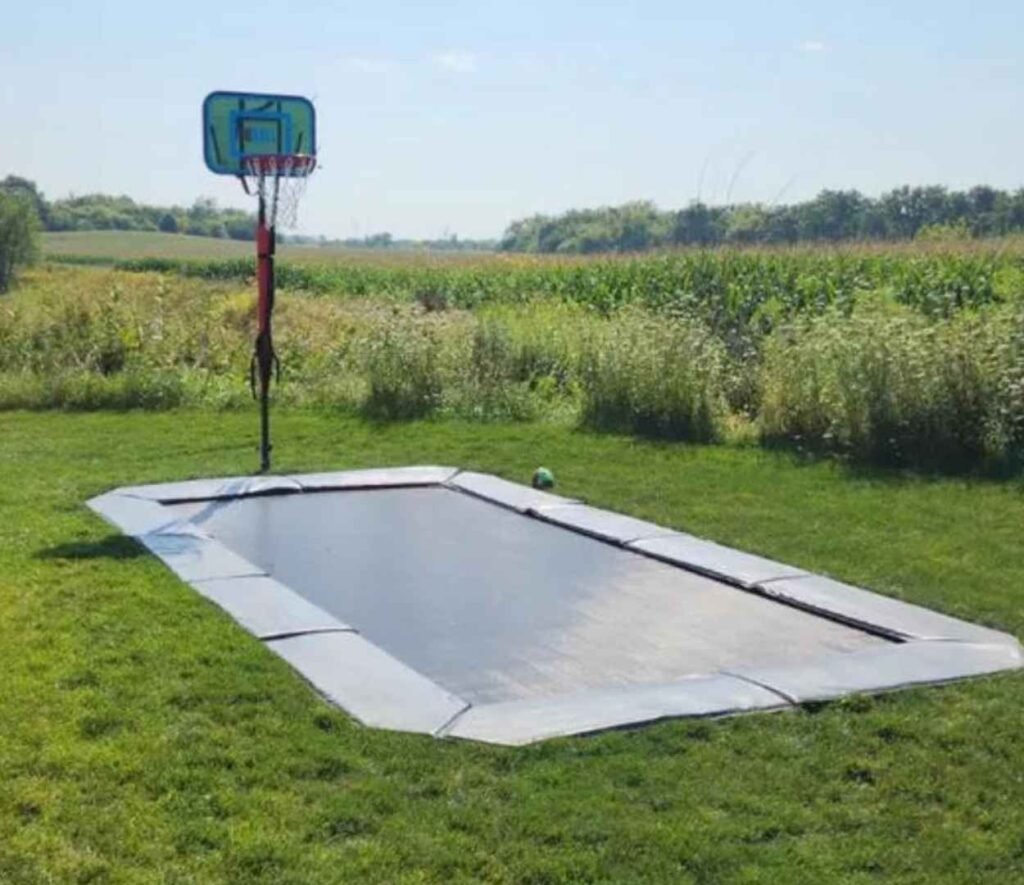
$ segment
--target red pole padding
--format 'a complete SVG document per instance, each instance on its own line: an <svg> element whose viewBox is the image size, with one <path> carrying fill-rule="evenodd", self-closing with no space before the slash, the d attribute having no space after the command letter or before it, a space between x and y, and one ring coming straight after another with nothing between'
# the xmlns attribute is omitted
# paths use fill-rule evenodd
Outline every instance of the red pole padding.
<svg viewBox="0 0 1024 885"><path fill-rule="evenodd" d="M258 302L257 309L258 331L261 334L269 330L272 307L273 288L272 273L272 258L274 251L273 234L261 216L256 232L257 263Z"/></svg>
<svg viewBox="0 0 1024 885"><path fill-rule="evenodd" d="M254 395L259 395L261 419L261 472L270 470L269 389L272 376L278 364L273 347L271 321L274 303L274 272L273 257L275 249L275 231L267 226L264 201L261 195L259 206L256 234L258 299L257 306L257 333L255 351L250 372L250 380Z"/></svg>

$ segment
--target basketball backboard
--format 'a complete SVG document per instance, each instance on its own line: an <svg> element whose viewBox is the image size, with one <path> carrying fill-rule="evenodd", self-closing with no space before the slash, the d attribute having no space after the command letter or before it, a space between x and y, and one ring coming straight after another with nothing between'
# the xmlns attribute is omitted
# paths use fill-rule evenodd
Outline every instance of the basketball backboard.
<svg viewBox="0 0 1024 885"><path fill-rule="evenodd" d="M203 104L204 159L209 169L216 174L240 176L245 174L243 157L259 155L316 155L315 110L309 99L297 96L215 91L208 95Z"/></svg>

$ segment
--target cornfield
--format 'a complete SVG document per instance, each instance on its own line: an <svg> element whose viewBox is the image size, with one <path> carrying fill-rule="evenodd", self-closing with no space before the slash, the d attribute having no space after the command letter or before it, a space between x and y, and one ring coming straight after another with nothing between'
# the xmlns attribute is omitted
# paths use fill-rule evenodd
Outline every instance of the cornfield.
<svg viewBox="0 0 1024 885"><path fill-rule="evenodd" d="M280 264L277 338L286 373L276 395L283 402L350 410L389 420L450 414L480 419L572 420L594 428L706 443L741 436L865 462L939 469L1018 468L1024 461L1024 248L1008 244L945 248L687 252L631 258L576 260L476 256L448 261L423 258ZM120 260L115 268L50 266L33 273L20 292L0 302L0 408L160 408L191 402L228 408L243 404L252 333L252 261Z"/></svg>

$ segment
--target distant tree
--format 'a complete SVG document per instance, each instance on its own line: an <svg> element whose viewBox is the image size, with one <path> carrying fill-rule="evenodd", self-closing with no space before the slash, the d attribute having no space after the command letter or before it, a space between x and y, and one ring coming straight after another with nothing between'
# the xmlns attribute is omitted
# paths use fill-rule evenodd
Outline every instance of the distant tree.
<svg viewBox="0 0 1024 885"><path fill-rule="evenodd" d="M38 213L30 198L23 194L12 194L0 192L0 293L6 292L14 280L15 273L18 268L34 261L38 253L38 234L39 224Z"/></svg>
<svg viewBox="0 0 1024 885"><path fill-rule="evenodd" d="M640 251L658 245L660 227L658 210L650 201L636 201L607 211L612 226L616 249L625 252Z"/></svg>
<svg viewBox="0 0 1024 885"><path fill-rule="evenodd" d="M255 218L239 211L235 213L226 214L224 222L229 238L236 240L253 240L255 235Z"/></svg>
<svg viewBox="0 0 1024 885"><path fill-rule="evenodd" d="M366 236L363 244L368 248L390 248L393 243L393 238L391 233L387 232L381 232Z"/></svg>
<svg viewBox="0 0 1024 885"><path fill-rule="evenodd" d="M868 200L865 204L861 217L861 234L864 238L877 240L890 238L892 234L889 229L885 211L878 201Z"/></svg>
<svg viewBox="0 0 1024 885"><path fill-rule="evenodd" d="M171 212L166 212L161 217L158 224L158 227L161 232L168 233L178 233L179 227L176 217Z"/></svg>
<svg viewBox="0 0 1024 885"><path fill-rule="evenodd" d="M935 186L924 188L901 187L883 195L879 201L882 210L885 217L887 230L890 236L903 239L913 238L923 226L933 224L943 224L949 220L948 208L949 202L945 188Z"/></svg>
<svg viewBox="0 0 1024 885"><path fill-rule="evenodd" d="M972 232L978 236L990 235L1005 232L1001 228L999 210L1004 202L1002 193L990 187L984 186L976 186L967 193L967 200L970 207Z"/></svg>
<svg viewBox="0 0 1024 885"><path fill-rule="evenodd" d="M48 225L49 215L49 205L33 181L16 175L7 175L0 183L0 193L11 195L20 195L25 197L31 202L40 221L44 227Z"/></svg>
<svg viewBox="0 0 1024 885"><path fill-rule="evenodd" d="M726 223L726 238L729 242L736 243L750 244L765 241L768 228L768 217L765 211L761 206L753 205L743 205L734 208L729 212Z"/></svg>
<svg viewBox="0 0 1024 885"><path fill-rule="evenodd" d="M1024 187L1011 195L1008 195L1007 214L1007 230L1024 230Z"/></svg>
<svg viewBox="0 0 1024 885"><path fill-rule="evenodd" d="M801 239L835 241L845 239L852 239L859 236L863 227L863 211L865 200L857 191L834 191L824 190L814 200L800 205L797 210Z"/></svg>
<svg viewBox="0 0 1024 885"><path fill-rule="evenodd" d="M791 244L797 242L800 237L800 222L798 209L786 206L768 208L765 221L766 233L766 241L772 243L784 243Z"/></svg>
<svg viewBox="0 0 1024 885"><path fill-rule="evenodd" d="M65 231L74 230L76 219L71 210L63 206L55 205L51 210L49 216L49 223L46 227L47 230L56 231Z"/></svg>
<svg viewBox="0 0 1024 885"><path fill-rule="evenodd" d="M976 186L967 193L967 198L972 210L977 213L985 213L992 212L995 208L1000 193L996 190L988 186Z"/></svg>
<svg viewBox="0 0 1024 885"><path fill-rule="evenodd" d="M217 215L218 211L215 199L208 197L198 197L188 211L188 216L191 220L199 222L207 220Z"/></svg>
<svg viewBox="0 0 1024 885"><path fill-rule="evenodd" d="M538 245L538 234L540 225L546 220L546 216L535 215L528 218L518 220L511 223L506 230L500 244L499 248L505 251L540 252Z"/></svg>
<svg viewBox="0 0 1024 885"><path fill-rule="evenodd" d="M678 245L708 245L718 242L721 236L721 231L718 214L715 210L700 202L695 202L675 214L671 235L672 242Z"/></svg>

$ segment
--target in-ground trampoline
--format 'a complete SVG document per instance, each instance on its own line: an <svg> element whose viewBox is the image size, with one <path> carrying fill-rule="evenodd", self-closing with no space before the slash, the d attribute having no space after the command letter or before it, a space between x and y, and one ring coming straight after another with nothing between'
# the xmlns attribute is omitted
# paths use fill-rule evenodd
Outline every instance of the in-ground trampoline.
<svg viewBox="0 0 1024 885"><path fill-rule="evenodd" d="M718 715L783 708L811 701L985 674L1023 666L1022 649L1013 637L689 535L490 476L438 467L401 468L265 478L214 479L119 489L89 501L95 511L146 546L184 580L286 660L326 697L369 726L513 744L673 717Z"/></svg>

